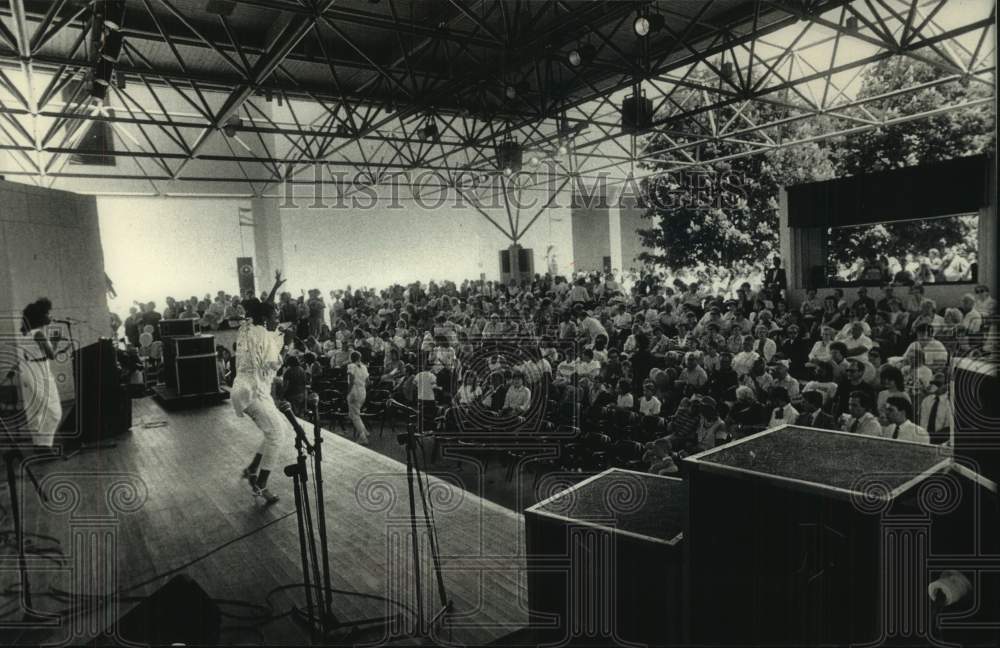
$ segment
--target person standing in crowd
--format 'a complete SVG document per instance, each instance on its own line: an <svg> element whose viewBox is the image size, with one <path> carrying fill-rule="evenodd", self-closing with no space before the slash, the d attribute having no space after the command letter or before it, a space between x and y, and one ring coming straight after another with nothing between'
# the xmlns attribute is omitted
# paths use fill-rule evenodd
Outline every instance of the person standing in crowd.
<svg viewBox="0 0 1000 648"><path fill-rule="evenodd" d="M231 401L237 416L249 416L263 434L263 438L251 462L243 471L243 477L247 479L255 495L263 498L266 504L273 504L280 499L267 488L270 469L264 467L277 458L278 450L282 441L291 442L294 437L290 424L278 409L272 396L272 387L282 362L281 352L284 346L284 334L277 330L277 314L273 299L278 288L284 283L280 271L276 271L274 287L263 301L252 300L246 307L250 319L242 321L236 343L236 375L231 392Z"/></svg>
<svg viewBox="0 0 1000 648"><path fill-rule="evenodd" d="M779 256L775 256L772 261L774 265L765 271L764 280L764 287L777 293L784 293L787 289L787 274L785 270L782 266L782 261Z"/></svg>
<svg viewBox="0 0 1000 648"><path fill-rule="evenodd" d="M370 441L369 436L361 415L362 409L366 400L367 393L366 391L369 378L369 373L366 365L362 363L362 355L354 350L351 354L347 370L349 389L347 397L347 401L350 419L354 428L355 440L361 445L369 445Z"/></svg>

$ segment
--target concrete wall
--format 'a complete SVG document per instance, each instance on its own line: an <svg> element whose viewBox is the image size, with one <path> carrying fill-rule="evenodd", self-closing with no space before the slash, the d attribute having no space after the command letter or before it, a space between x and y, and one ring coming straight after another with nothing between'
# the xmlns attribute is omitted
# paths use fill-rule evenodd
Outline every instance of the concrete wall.
<svg viewBox="0 0 1000 648"><path fill-rule="evenodd" d="M84 346L110 334L109 317L104 275L104 260L95 198L0 181L0 375L5 375L14 356L10 346L19 332L22 310L29 303L41 297L48 297L53 303L52 318L75 318L86 322L73 327L73 339L77 345ZM69 399L73 397L72 359L67 353L53 363L62 398ZM59 326L63 335L69 333L64 326Z"/></svg>
<svg viewBox="0 0 1000 648"><path fill-rule="evenodd" d="M574 199L574 205L571 210L574 271L592 271L604 269L604 257L612 257L612 250L610 232L610 207L601 205L589 206L579 206Z"/></svg>
<svg viewBox="0 0 1000 648"><path fill-rule="evenodd" d="M616 266L627 272L631 268L641 268L641 263L637 258L644 250L641 238L636 231L640 229L648 229L652 227L652 221L643 217L647 209L637 206L636 201L625 199L618 208L620 227L620 265Z"/></svg>

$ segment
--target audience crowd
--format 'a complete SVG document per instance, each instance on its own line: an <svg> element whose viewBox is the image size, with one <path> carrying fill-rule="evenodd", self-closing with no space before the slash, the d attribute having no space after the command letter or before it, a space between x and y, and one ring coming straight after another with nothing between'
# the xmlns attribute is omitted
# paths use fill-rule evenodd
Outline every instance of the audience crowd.
<svg viewBox="0 0 1000 648"><path fill-rule="evenodd" d="M785 423L926 443L948 443L950 431L949 367L956 358L997 354L995 302L984 285L973 287L955 304L937 304L924 294L924 283L905 280L880 285L825 291L808 290L799 304L786 302L787 278L778 258L770 268L701 269L679 272L589 273L570 278L535 275L530 281L398 284L384 289L311 290L297 298L286 292L277 299L279 318L286 331L286 360L276 392L302 412L309 389L321 394L324 403L344 397L342 386L355 352L370 373L369 403L399 405L421 418L424 431L481 433L502 431L514 438L545 436L556 430L574 430L582 453L660 473L678 472L680 458ZM159 319L197 319L204 331L237 327L244 317L240 297L219 291L214 298L167 299L161 312L154 303L138 304L122 325L128 342L142 349L154 344ZM231 383L234 370L230 349L219 347L220 378Z"/></svg>

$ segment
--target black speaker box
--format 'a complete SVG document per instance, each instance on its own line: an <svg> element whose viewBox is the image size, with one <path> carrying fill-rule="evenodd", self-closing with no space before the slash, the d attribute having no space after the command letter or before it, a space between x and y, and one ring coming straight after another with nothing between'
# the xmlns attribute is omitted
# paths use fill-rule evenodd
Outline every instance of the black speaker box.
<svg viewBox="0 0 1000 648"><path fill-rule="evenodd" d="M171 338L167 343L174 345L174 353L175 357L187 357L214 354L215 350L214 336L209 335L183 336Z"/></svg>
<svg viewBox="0 0 1000 648"><path fill-rule="evenodd" d="M131 399L122 383L115 350L110 339L104 338L79 349L74 354L75 388L76 400L73 413L67 419L65 428L73 425L81 441L87 443L98 442L104 438L117 436L126 433L131 425Z"/></svg>
<svg viewBox="0 0 1000 648"><path fill-rule="evenodd" d="M219 391L218 377L215 358L214 354L210 356L200 356L180 357L176 358L176 386L177 394L183 396L193 395L214 394Z"/></svg>
<svg viewBox="0 0 1000 648"><path fill-rule="evenodd" d="M205 591L190 577L183 574L176 576L129 612L88 645L93 647L114 646L167 646L171 645L208 646L218 645L221 625L221 616L218 608Z"/></svg>
<svg viewBox="0 0 1000 648"><path fill-rule="evenodd" d="M621 118L622 132L627 134L634 133L650 128L652 124L653 112L653 104L652 100L647 98L643 95L632 95L625 98L622 103L621 110Z"/></svg>

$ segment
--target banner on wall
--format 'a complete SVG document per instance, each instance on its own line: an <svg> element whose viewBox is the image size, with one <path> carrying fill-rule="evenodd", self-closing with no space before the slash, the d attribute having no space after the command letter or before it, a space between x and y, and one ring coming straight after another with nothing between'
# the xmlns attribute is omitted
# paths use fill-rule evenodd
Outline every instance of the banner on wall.
<svg viewBox="0 0 1000 648"><path fill-rule="evenodd" d="M249 293L251 296L256 294L255 285L253 259L252 257L237 257L237 263L238 279L240 294L245 296Z"/></svg>

